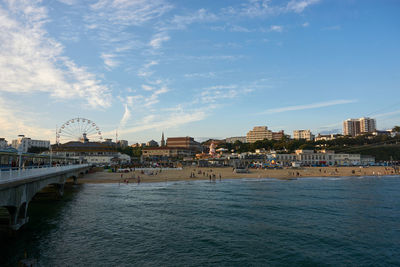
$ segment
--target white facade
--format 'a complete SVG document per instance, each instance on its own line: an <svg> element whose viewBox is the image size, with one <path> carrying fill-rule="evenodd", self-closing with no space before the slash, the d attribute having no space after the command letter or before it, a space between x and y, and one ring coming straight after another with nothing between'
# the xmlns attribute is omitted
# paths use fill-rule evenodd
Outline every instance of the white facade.
<svg viewBox="0 0 400 267"><path fill-rule="evenodd" d="M308 141L314 140L314 136L311 132L310 130L296 130L294 131L293 132L293 139L300 140L300 139L304 139Z"/></svg>
<svg viewBox="0 0 400 267"><path fill-rule="evenodd" d="M314 140L317 141L328 141L336 139L342 137L342 135L336 134L324 135L318 134L315 138Z"/></svg>
<svg viewBox="0 0 400 267"><path fill-rule="evenodd" d="M356 165L361 165L361 155L359 154L352 154L338 153L340 154L335 154L335 164L338 165L343 165L347 166Z"/></svg>
<svg viewBox="0 0 400 267"><path fill-rule="evenodd" d="M12 140L12 147L13 147L19 151L26 153L27 152L29 148L34 147L46 148L49 149L50 147L50 141L48 140L35 140L24 136L24 135L20 135L19 134L18 139Z"/></svg>
<svg viewBox="0 0 400 267"><path fill-rule="evenodd" d="M331 166L335 164L334 151L324 151L326 150L314 152L313 150L296 150L295 153L289 154L281 154L273 153L272 155L276 160L277 164L284 166L292 166L294 161L302 166L323 165L327 165Z"/></svg>
<svg viewBox="0 0 400 267"><path fill-rule="evenodd" d="M371 156L362 156L359 154L351 154L341 153L335 154L334 151L326 151L324 150L315 152L312 150L296 150L296 152L291 154L283 154L271 153L272 157L275 158L277 164L284 166L292 166L294 162L302 166L323 165L329 166L338 165L346 166L359 165L371 165L375 163L375 158Z"/></svg>

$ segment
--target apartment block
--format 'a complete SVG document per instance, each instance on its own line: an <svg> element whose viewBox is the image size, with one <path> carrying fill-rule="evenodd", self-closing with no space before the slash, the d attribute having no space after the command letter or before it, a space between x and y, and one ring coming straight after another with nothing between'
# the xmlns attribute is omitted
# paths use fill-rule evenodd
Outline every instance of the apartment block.
<svg viewBox="0 0 400 267"><path fill-rule="evenodd" d="M280 140L283 136L284 138L284 132L283 130L278 132L272 132L270 129L269 131L267 126L255 126L254 128L247 133L246 138L248 143L253 143L257 141L261 141L265 139L270 140Z"/></svg>
<svg viewBox="0 0 400 267"><path fill-rule="evenodd" d="M314 140L314 136L311 132L311 130L297 130L293 131L293 139L299 140L302 139L309 141Z"/></svg>
<svg viewBox="0 0 400 267"><path fill-rule="evenodd" d="M343 134L346 135L354 137L361 134L374 132L376 129L376 121L377 120L366 117L362 117L364 118L354 119L348 119L343 122Z"/></svg>

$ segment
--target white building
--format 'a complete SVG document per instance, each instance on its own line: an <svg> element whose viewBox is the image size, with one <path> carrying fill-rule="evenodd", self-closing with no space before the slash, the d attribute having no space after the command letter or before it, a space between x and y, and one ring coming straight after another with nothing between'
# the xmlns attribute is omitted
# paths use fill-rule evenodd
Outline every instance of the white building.
<svg viewBox="0 0 400 267"><path fill-rule="evenodd" d="M319 134L315 137L314 141L327 141L334 140L338 138L343 137L343 136L339 134L335 134L323 135Z"/></svg>
<svg viewBox="0 0 400 267"><path fill-rule="evenodd" d="M272 153L272 155L276 160L277 164L284 166L292 166L293 161L294 162L298 163L302 166L322 165L331 166L335 165L334 151L329 151L323 150L315 152L312 150L300 150L295 150L295 153L289 154L284 154Z"/></svg>
<svg viewBox="0 0 400 267"><path fill-rule="evenodd" d="M293 139L299 140L302 139L309 141L314 140L314 136L311 132L310 130L294 130L293 133Z"/></svg>
<svg viewBox="0 0 400 267"><path fill-rule="evenodd" d="M358 154L354 154L342 153L335 154L334 151L324 150L317 151L309 150L296 150L295 153L289 154L282 154L272 153L271 155L276 161L276 163L282 166L291 166L295 163L301 166L308 166L319 165L332 166L337 165L342 166L365 165L373 165L375 162L375 158L371 156L367 156Z"/></svg>
<svg viewBox="0 0 400 267"><path fill-rule="evenodd" d="M335 164L338 165L350 166L353 165L361 165L361 155L359 154L355 154L337 153L339 154L335 154Z"/></svg>
<svg viewBox="0 0 400 267"><path fill-rule="evenodd" d="M6 149L8 146L8 144L6 140L4 139L6 138L0 138L0 149Z"/></svg>
<svg viewBox="0 0 400 267"><path fill-rule="evenodd" d="M48 140L36 140L26 137L23 135L18 135L18 138L14 140L12 140L12 147L20 151L25 153L28 152L29 148L36 147L41 148L45 148L49 149L50 147L50 141Z"/></svg>

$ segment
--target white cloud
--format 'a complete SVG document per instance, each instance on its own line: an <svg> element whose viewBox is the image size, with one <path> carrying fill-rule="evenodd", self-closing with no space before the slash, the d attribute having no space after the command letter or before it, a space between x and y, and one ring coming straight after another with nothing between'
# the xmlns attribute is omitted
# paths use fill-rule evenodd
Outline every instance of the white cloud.
<svg viewBox="0 0 400 267"><path fill-rule="evenodd" d="M302 24L303 27L307 27L311 24L308 22L306 22Z"/></svg>
<svg viewBox="0 0 400 267"><path fill-rule="evenodd" d="M283 26L277 25L274 25L270 26L270 31L278 32L282 32L283 30Z"/></svg>
<svg viewBox="0 0 400 267"><path fill-rule="evenodd" d="M143 84L142 87L143 90L147 91L151 91L155 88L154 87L147 85Z"/></svg>
<svg viewBox="0 0 400 267"><path fill-rule="evenodd" d="M217 76L215 72L208 72L206 73L193 73L185 74L184 77L187 78L209 78Z"/></svg>
<svg viewBox="0 0 400 267"><path fill-rule="evenodd" d="M399 114L400 112L400 110L398 110L394 111L385 113L381 113L374 116L375 118L382 117L386 117Z"/></svg>
<svg viewBox="0 0 400 267"><path fill-rule="evenodd" d="M171 21L165 27L165 25L160 28L163 30L171 30L184 29L189 25L195 23L207 23L214 22L218 20L218 16L210 12L203 8L198 10L194 13L187 15L175 15Z"/></svg>
<svg viewBox="0 0 400 267"><path fill-rule="evenodd" d="M70 59L63 55L63 46L52 38L50 38L44 28L45 23L47 23L47 9L36 5L36 1L12 1L8 3L8 11L0 7L0 41L1 45L0 54L0 91L5 91L17 94L24 93L46 92L55 98L64 99L75 98L79 97L85 99L89 106L93 108L110 106L111 100L109 90L94 74L89 72L84 67L79 67Z"/></svg>
<svg viewBox="0 0 400 267"><path fill-rule="evenodd" d="M172 113L168 115L163 114L162 116L157 117L153 115L149 115L144 118L141 123L136 126L130 128L124 129L119 132L122 134L126 134L140 132L153 129L162 130L175 127L202 120L206 118L206 113L202 110L192 110L194 111L180 112Z"/></svg>
<svg viewBox="0 0 400 267"><path fill-rule="evenodd" d="M163 43L169 40L170 40L170 38L166 32L162 32L155 34L149 43L150 46L154 49L160 49L162 44Z"/></svg>
<svg viewBox="0 0 400 267"><path fill-rule="evenodd" d="M58 1L67 5L72 5L77 3L77 0L58 0Z"/></svg>
<svg viewBox="0 0 400 267"><path fill-rule="evenodd" d="M101 53L101 57L103 60L105 65L110 68L113 68L119 65L120 63L119 61L115 60L116 55L112 54Z"/></svg>
<svg viewBox="0 0 400 267"><path fill-rule="evenodd" d="M300 13L304 11L304 9L311 5L318 3L321 0L291 0L287 5L287 10L297 12L295 13Z"/></svg>
<svg viewBox="0 0 400 267"><path fill-rule="evenodd" d="M18 134L24 134L32 138L41 139L49 139L54 141L55 137L54 129L48 129L38 126L37 119L39 117L43 117L43 114L37 114L30 110L29 111L17 109L19 107L18 103L12 103L8 100L5 100L0 97L0 136L5 137L10 144L13 138L14 140Z"/></svg>
<svg viewBox="0 0 400 267"><path fill-rule="evenodd" d="M131 118L131 113L129 109L127 104L124 104L124 113L122 118L121 118L119 126L122 128L126 126L127 121Z"/></svg>
<svg viewBox="0 0 400 267"><path fill-rule="evenodd" d="M235 32L244 32L249 33L247 32L251 32L253 31L245 27L237 25L233 25L230 29L230 31Z"/></svg>
<svg viewBox="0 0 400 267"><path fill-rule="evenodd" d="M200 94L198 101L199 101L206 104L206 103L211 104L217 103L218 100L228 99L232 99L238 97L238 96L247 94L253 91L254 90L247 87L248 86L228 85L216 85L218 86L213 86L205 88L203 90Z"/></svg>
<svg viewBox="0 0 400 267"><path fill-rule="evenodd" d="M138 72L138 76L143 77L148 77L152 76L154 72L149 70L151 69L150 68L159 64L159 62L154 60L152 60L147 63L146 62Z"/></svg>
<svg viewBox="0 0 400 267"><path fill-rule="evenodd" d="M271 0L248 0L247 2L242 4L238 6L232 6L223 9L223 14L228 16L232 16L255 17L266 17L277 16L281 14L291 12L300 13L304 11L308 6L315 4L319 2L319 0L293 0L289 1L286 5L273 5Z"/></svg>
<svg viewBox="0 0 400 267"><path fill-rule="evenodd" d="M140 25L144 23L155 19L163 15L172 9L172 5L163 0L154 0L150 1L146 0L100 0L90 6L93 13L89 18L91 20L103 20L103 23L107 23L123 25Z"/></svg>
<svg viewBox="0 0 400 267"><path fill-rule="evenodd" d="M339 105L344 104L348 104L353 103L358 101L354 100L334 100L332 101L322 102L310 104L302 105L289 106L285 107L270 109L269 109L262 113L266 113L268 114L272 113L278 113L290 111L294 111L312 109L325 107Z"/></svg>

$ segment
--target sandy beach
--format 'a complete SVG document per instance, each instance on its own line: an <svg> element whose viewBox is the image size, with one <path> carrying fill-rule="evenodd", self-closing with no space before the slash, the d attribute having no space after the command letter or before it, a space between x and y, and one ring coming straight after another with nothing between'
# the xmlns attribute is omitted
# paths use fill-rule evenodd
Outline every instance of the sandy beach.
<svg viewBox="0 0 400 267"><path fill-rule="evenodd" d="M400 173L394 171L392 167L368 167L364 168L356 167L308 167L296 169L289 168L279 169L250 169L248 173L234 173L232 168L228 167L220 168L204 168L186 167L181 170L171 170L153 171L153 174L147 174L138 170L127 173L111 173L106 170L90 173L78 179L78 184L105 183L121 183L125 182L134 183L138 181L137 178L140 177L140 182L158 182L173 181L196 180L209 180L211 174L211 179L224 179L247 178L263 178L286 179L313 177L328 177L351 176L374 176L395 175Z"/></svg>

